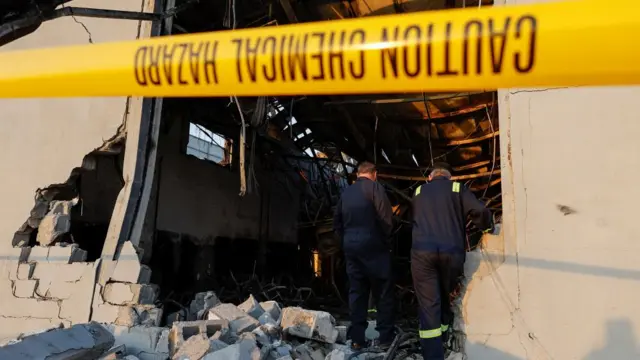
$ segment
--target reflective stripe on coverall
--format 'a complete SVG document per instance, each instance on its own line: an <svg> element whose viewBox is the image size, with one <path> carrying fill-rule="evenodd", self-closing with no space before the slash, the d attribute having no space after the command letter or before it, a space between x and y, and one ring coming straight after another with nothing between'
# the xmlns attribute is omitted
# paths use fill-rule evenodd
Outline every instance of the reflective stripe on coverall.
<svg viewBox="0 0 640 360"><path fill-rule="evenodd" d="M419 305L421 343L424 360L444 360L443 337L454 320L449 297L463 273L465 255L465 222L468 214L478 229L491 228L491 214L479 200L465 187L444 177L435 177L432 181L417 188L413 201L413 236L411 256L411 267L414 286Z"/></svg>

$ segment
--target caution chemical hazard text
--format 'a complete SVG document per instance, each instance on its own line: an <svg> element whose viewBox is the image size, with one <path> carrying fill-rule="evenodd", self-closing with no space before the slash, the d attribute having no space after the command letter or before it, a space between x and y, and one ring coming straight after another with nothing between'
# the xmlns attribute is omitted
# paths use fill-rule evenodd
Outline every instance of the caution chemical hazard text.
<svg viewBox="0 0 640 360"><path fill-rule="evenodd" d="M640 2L622 1L604 5L594 2L559 2L531 5L490 7L415 13L366 18L161 37L137 41L0 53L0 97L121 96L244 96L350 94L474 90L516 87L640 84L640 48L632 43L640 34Z"/></svg>

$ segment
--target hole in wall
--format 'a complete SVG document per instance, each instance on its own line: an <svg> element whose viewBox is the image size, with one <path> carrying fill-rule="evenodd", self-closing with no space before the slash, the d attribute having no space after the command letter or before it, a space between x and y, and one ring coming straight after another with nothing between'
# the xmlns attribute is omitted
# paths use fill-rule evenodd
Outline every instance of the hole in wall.
<svg viewBox="0 0 640 360"><path fill-rule="evenodd" d="M98 149L85 156L80 167L72 169L70 176L64 183L54 184L35 190L35 203L28 218L13 236L12 245L17 247L30 246L50 246L57 243L74 243L87 252L87 261L93 261L100 257L117 197L124 184L123 176L124 144L126 137L117 135Z"/></svg>

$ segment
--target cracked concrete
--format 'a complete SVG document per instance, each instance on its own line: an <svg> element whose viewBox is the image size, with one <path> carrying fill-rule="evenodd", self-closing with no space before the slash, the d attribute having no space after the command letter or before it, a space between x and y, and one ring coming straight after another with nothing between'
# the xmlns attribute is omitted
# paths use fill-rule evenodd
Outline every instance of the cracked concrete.
<svg viewBox="0 0 640 360"><path fill-rule="evenodd" d="M14 174L19 172L20 176L5 177L0 195L7 205L0 208L0 234L6 239L10 239L29 214L34 204L33 191L49 184L59 184L67 179L71 170L80 166L83 157L118 132L122 124L127 97L107 97L103 98L36 99L0 99L6 129L0 132L0 137L4 150L0 155L0 174ZM86 44L88 39L86 31L68 16L43 23L35 32L2 47L1 51L24 50L34 48ZM82 18L83 22L89 30L94 43L128 40L149 36L141 30L140 22L108 19ZM73 6L133 11L139 12L145 2L141 0L74 0ZM139 122L141 100L132 99L129 110L135 122ZM126 130L137 135L139 124L127 124ZM11 244L0 244L7 247Z"/></svg>

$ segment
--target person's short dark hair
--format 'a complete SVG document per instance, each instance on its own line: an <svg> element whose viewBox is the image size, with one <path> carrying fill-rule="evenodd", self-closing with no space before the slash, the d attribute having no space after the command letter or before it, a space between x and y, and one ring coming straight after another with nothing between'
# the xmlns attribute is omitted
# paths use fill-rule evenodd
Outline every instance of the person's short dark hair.
<svg viewBox="0 0 640 360"><path fill-rule="evenodd" d="M430 174L435 172L439 172L444 171L450 174L451 174L452 170L451 166L448 163L444 162L437 162L436 161L430 170Z"/></svg>
<svg viewBox="0 0 640 360"><path fill-rule="evenodd" d="M377 170L374 164L366 161L364 161L358 165L357 172L359 174L371 174L375 172Z"/></svg>

